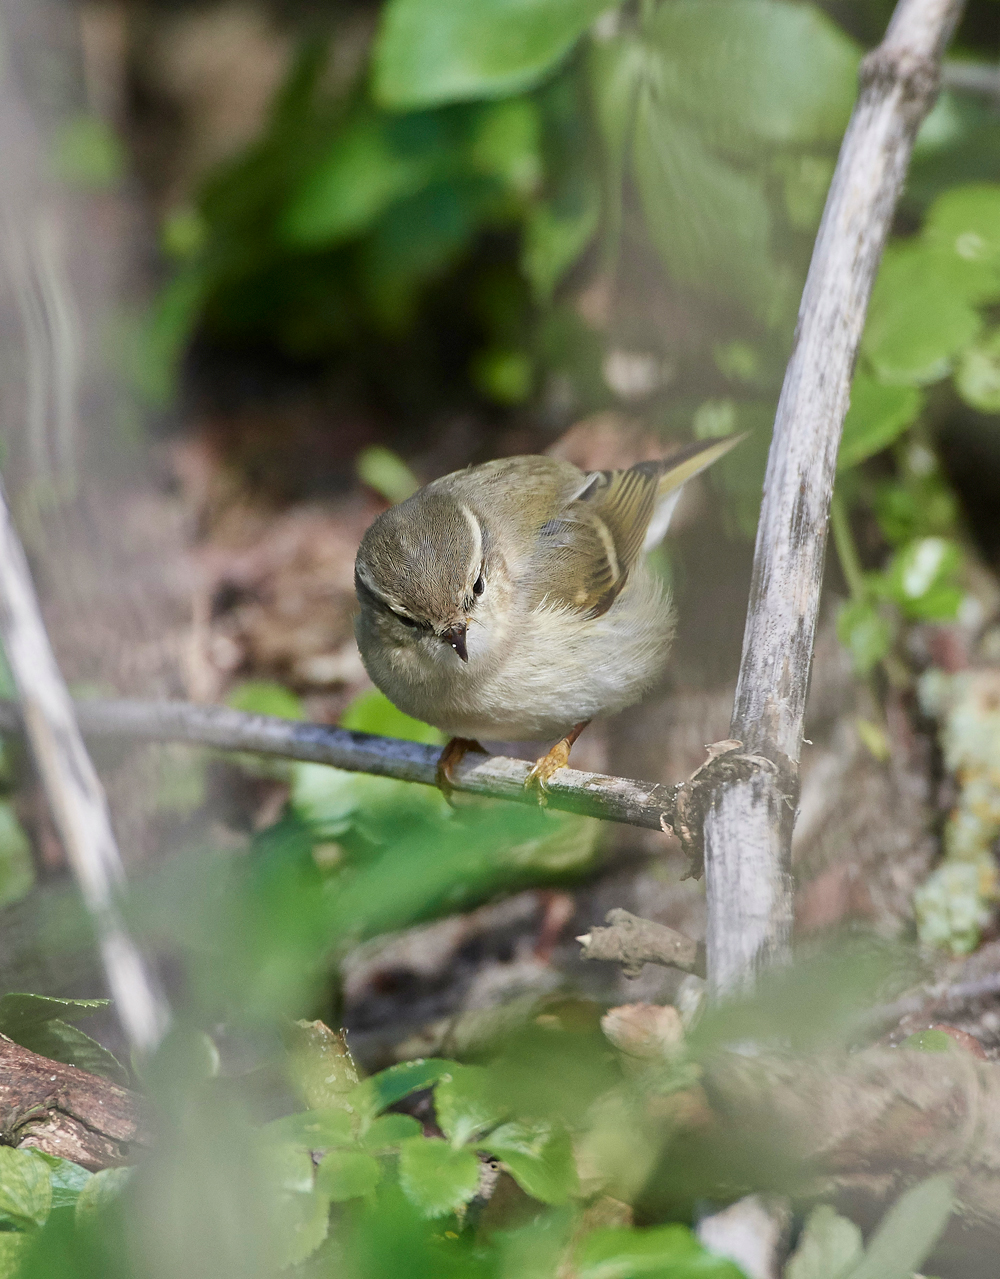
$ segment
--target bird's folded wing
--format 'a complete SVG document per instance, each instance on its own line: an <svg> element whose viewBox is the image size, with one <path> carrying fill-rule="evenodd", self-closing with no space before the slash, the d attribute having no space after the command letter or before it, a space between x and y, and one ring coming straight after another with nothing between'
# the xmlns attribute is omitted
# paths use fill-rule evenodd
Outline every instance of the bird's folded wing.
<svg viewBox="0 0 1000 1279"><path fill-rule="evenodd" d="M642 550L645 534L654 510L662 468L654 462L624 471L600 472L590 476L584 489L560 514L542 526L532 562L530 582L534 605L564 606L594 618L606 612L627 581L629 574Z"/></svg>

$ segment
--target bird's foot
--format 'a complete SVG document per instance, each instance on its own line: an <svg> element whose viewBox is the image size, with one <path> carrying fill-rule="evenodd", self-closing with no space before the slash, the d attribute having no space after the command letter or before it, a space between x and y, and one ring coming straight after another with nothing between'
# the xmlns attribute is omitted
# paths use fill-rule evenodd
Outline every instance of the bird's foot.
<svg viewBox="0 0 1000 1279"><path fill-rule="evenodd" d="M443 749L436 768L436 783L450 804L454 786L454 769L459 765L466 754L472 752L488 754L484 747L474 739L455 737L450 739Z"/></svg>
<svg viewBox="0 0 1000 1279"><path fill-rule="evenodd" d="M778 771L773 762L765 757L742 753L743 742L734 738L706 745L708 757L687 780L676 787L672 820L660 819L665 832L672 829L679 839L689 862L684 878L700 878L704 871L704 852L702 832L705 817L720 787L742 777L748 777L760 770Z"/></svg>
<svg viewBox="0 0 1000 1279"><path fill-rule="evenodd" d="M526 789L537 789L539 802L543 806L547 805L546 792L553 775L560 769L568 766L570 753L574 743L590 721L588 720L576 725L543 756L533 766L526 777L524 785Z"/></svg>

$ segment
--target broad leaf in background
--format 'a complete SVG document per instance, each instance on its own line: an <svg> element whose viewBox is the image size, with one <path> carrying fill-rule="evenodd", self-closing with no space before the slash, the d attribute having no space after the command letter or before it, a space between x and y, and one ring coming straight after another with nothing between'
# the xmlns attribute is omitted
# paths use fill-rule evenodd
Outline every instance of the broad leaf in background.
<svg viewBox="0 0 1000 1279"><path fill-rule="evenodd" d="M884 255L872 296L862 347L878 375L885 382L918 386L933 383L950 374L956 355L975 338L981 327L981 317L970 300L965 264L927 247L921 241L890 245Z"/></svg>
<svg viewBox="0 0 1000 1279"><path fill-rule="evenodd" d="M260 1132L262 1139L272 1144L290 1145L302 1150L316 1151L353 1144L355 1140L355 1125L352 1113L345 1108L310 1110L291 1114L264 1125Z"/></svg>
<svg viewBox="0 0 1000 1279"><path fill-rule="evenodd" d="M283 685L271 681L259 680L248 680L237 685L226 697L226 705L234 709L253 714L267 715L294 720L301 720L306 717L301 699Z"/></svg>
<svg viewBox="0 0 1000 1279"><path fill-rule="evenodd" d="M366 228L396 200L419 190L439 164L443 139L435 117L398 123L383 117L362 116L344 131L336 134L328 155L312 171L290 203L281 226L288 243L301 247L336 244Z"/></svg>
<svg viewBox="0 0 1000 1279"><path fill-rule="evenodd" d="M883 1219L860 1261L843 1275L841 1279L909 1279L926 1259L943 1232L952 1213L954 1200L952 1177L942 1175L927 1179L903 1194Z"/></svg>
<svg viewBox="0 0 1000 1279"><path fill-rule="evenodd" d="M405 109L478 98L502 97L538 84L570 50L591 21L608 7L607 0L453 0L446 6L435 0L391 0L384 9L374 52L373 92L377 100L391 109Z"/></svg>
<svg viewBox="0 0 1000 1279"><path fill-rule="evenodd" d="M271 1146L263 1149L263 1170L274 1196L272 1216L273 1237L272 1242L277 1263L282 1269L303 1261L315 1251L327 1236L329 1221L329 1197L317 1188L314 1165L310 1153L293 1147Z"/></svg>
<svg viewBox="0 0 1000 1279"><path fill-rule="evenodd" d="M9 992L0 999L0 1032L21 1045L41 1055L106 1077L127 1087L131 1081L128 1072L109 1051L92 1038L65 1021L64 1017L84 1017L109 1006L109 1000L76 1000Z"/></svg>
<svg viewBox="0 0 1000 1279"><path fill-rule="evenodd" d="M578 1189L578 1180L569 1135L561 1126L546 1122L531 1123L514 1121L503 1125L475 1144L505 1163L516 1181L532 1197L546 1203L565 1204Z"/></svg>
<svg viewBox="0 0 1000 1279"><path fill-rule="evenodd" d="M891 651L897 632L897 625L882 613L876 600L865 598L844 603L838 612L836 625L838 638L850 654L855 674L866 678Z"/></svg>
<svg viewBox="0 0 1000 1279"><path fill-rule="evenodd" d="M346 1097L359 1084L360 1074L347 1047L345 1032L332 1030L321 1021L300 1020L284 1026L282 1035L286 1051L286 1076L302 1103L312 1110L337 1109L346 1106Z"/></svg>
<svg viewBox="0 0 1000 1279"><path fill-rule="evenodd" d="M906 616L916 620L950 620L954 618L962 601L963 593L956 579L961 563L961 551L955 542L939 537L925 537L912 542L896 554L877 584L902 610Z"/></svg>
<svg viewBox="0 0 1000 1279"><path fill-rule="evenodd" d="M422 1126L414 1117L404 1114L391 1113L379 1117L371 1122L361 1138L361 1144L368 1153L379 1153L399 1146L402 1141L421 1134Z"/></svg>
<svg viewBox="0 0 1000 1279"><path fill-rule="evenodd" d="M356 460L356 471L359 479L391 503L395 504L404 501L418 491L420 484L410 468L397 453L383 446L370 446L360 452Z"/></svg>
<svg viewBox="0 0 1000 1279"><path fill-rule="evenodd" d="M359 1151L337 1150L326 1155L318 1165L316 1177L317 1190L331 1201L337 1203L360 1197L367 1197L373 1193L381 1178L381 1165L372 1155Z"/></svg>
<svg viewBox="0 0 1000 1279"><path fill-rule="evenodd" d="M373 689L358 696L350 703L341 716L339 726L352 731L364 732L434 745L444 745L444 738L439 730L407 715L394 706L379 690Z"/></svg>
<svg viewBox="0 0 1000 1279"><path fill-rule="evenodd" d="M363 1121L371 1118L411 1093L434 1085L454 1071L464 1069L456 1063L445 1059L428 1058L406 1062L390 1067L363 1081L349 1095L350 1106L361 1115Z"/></svg>
<svg viewBox="0 0 1000 1279"><path fill-rule="evenodd" d="M400 1146L399 1169L400 1185L408 1199L428 1218L445 1216L456 1211L474 1197L479 1186L480 1164L474 1152L467 1148L455 1148L445 1141L420 1136L405 1140Z"/></svg>
<svg viewBox="0 0 1000 1279"><path fill-rule="evenodd" d="M604 214L605 258L611 262L618 250L621 227L623 193L622 188L634 122L636 102L648 55L645 47L633 34L623 34L610 39L593 41L589 52L588 69L594 113L603 144Z"/></svg>
<svg viewBox="0 0 1000 1279"><path fill-rule="evenodd" d="M576 261L596 233L600 216L600 194L596 183L591 180L580 184L576 190L568 190L552 200L540 202L534 207L525 224L522 266L532 286L536 299L543 304L550 302L556 286L569 267Z"/></svg>
<svg viewBox="0 0 1000 1279"><path fill-rule="evenodd" d="M921 394L915 387L884 384L862 369L858 369L852 382L849 408L844 423L837 468L843 470L858 464L889 446L919 415L923 402Z"/></svg>
<svg viewBox="0 0 1000 1279"><path fill-rule="evenodd" d="M993 329L981 341L970 346L964 351L959 361L955 377L956 388L963 399L972 407L984 413L1000 413L1000 329Z"/></svg>
<svg viewBox="0 0 1000 1279"><path fill-rule="evenodd" d="M962 265L971 300L994 301L1000 294L1000 185L984 183L953 188L939 197L927 212L922 235L926 243Z"/></svg>
<svg viewBox="0 0 1000 1279"><path fill-rule="evenodd" d="M686 1226L668 1225L641 1230L618 1228L596 1230L584 1239L576 1252L574 1272L578 1279L638 1279L640 1275L668 1276L672 1279L744 1279L743 1273L733 1261L708 1253Z"/></svg>
<svg viewBox="0 0 1000 1279"><path fill-rule="evenodd" d="M49 1169L52 1192L52 1209L74 1206L80 1194L95 1174L68 1160L36 1150L32 1152L45 1163Z"/></svg>
<svg viewBox="0 0 1000 1279"><path fill-rule="evenodd" d="M832 1207L820 1204L812 1210L806 1220L795 1251L786 1264L782 1279L837 1279L863 1256L863 1243L861 1231L852 1221L837 1214Z"/></svg>
<svg viewBox="0 0 1000 1279"><path fill-rule="evenodd" d="M439 1125L454 1147L462 1146L487 1129L493 1127L505 1117L504 1108L499 1104L491 1087L489 1072L482 1066L456 1066L438 1084L435 1090L435 1111Z"/></svg>
<svg viewBox="0 0 1000 1279"><path fill-rule="evenodd" d="M771 217L761 181L727 164L706 148L694 130L667 115L645 87L639 95L633 151L635 173L649 236L672 277L680 284L702 289L721 297L733 297L758 315L767 316L786 287L770 247Z"/></svg>
<svg viewBox="0 0 1000 1279"><path fill-rule="evenodd" d="M415 319L422 287L454 266L470 245L475 234L497 206L495 185L488 179L477 176L448 175L395 203L378 223L362 249L364 295L373 321L388 335L404 332Z"/></svg>
<svg viewBox="0 0 1000 1279"><path fill-rule="evenodd" d="M658 96L676 112L695 119L704 139L744 160L748 147L837 146L848 121L856 94L860 48L823 13L810 5L774 0L674 0L658 7L643 36L662 56L650 64Z"/></svg>

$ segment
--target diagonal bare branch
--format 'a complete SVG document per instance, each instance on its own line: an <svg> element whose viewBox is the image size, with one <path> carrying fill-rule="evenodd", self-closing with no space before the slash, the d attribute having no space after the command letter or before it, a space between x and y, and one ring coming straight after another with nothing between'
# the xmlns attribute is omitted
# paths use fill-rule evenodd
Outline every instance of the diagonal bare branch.
<svg viewBox="0 0 1000 1279"><path fill-rule="evenodd" d="M330 765L342 769L435 786L440 748L321 725L250 714L223 707L167 702L122 701L84 701L76 705L76 717L85 736L122 737L150 741L170 741ZM565 768L555 773L547 793L548 805L555 809L657 830L670 825L674 811L676 787ZM454 791L537 806L537 791L524 788L531 765L511 758L470 754L454 769ZM22 731L23 722L16 704L0 702L0 732Z"/></svg>

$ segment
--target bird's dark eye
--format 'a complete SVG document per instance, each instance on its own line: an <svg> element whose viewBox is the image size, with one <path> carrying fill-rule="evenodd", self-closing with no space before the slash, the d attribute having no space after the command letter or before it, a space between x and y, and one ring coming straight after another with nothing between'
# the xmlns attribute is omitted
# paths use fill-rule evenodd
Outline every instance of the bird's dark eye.
<svg viewBox="0 0 1000 1279"><path fill-rule="evenodd" d="M394 616L402 623L406 626L413 629L425 629L424 624L412 618L393 610Z"/></svg>
<svg viewBox="0 0 1000 1279"><path fill-rule="evenodd" d="M485 579L481 570L473 587L473 594L478 597L482 595L485 589Z"/></svg>

